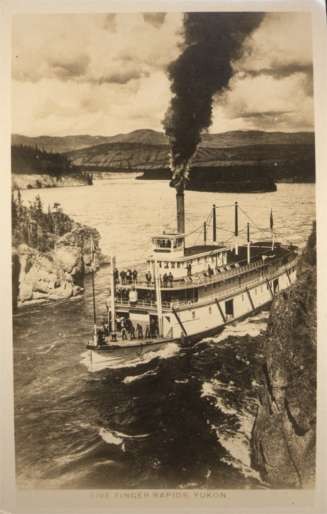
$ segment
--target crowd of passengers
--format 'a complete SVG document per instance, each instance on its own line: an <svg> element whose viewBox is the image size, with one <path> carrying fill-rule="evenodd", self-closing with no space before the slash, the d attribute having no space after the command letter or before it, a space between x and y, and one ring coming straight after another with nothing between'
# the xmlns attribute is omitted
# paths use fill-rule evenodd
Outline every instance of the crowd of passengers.
<svg viewBox="0 0 327 514"><path fill-rule="evenodd" d="M116 283L120 283L124 285L129 284L135 283L137 280L138 273L136 269L131 270L133 269L121 270L120 273L117 267L114 271L114 275L115 281Z"/></svg>
<svg viewBox="0 0 327 514"><path fill-rule="evenodd" d="M114 273L115 283L118 284L127 285L132 284L137 282L138 274L137 269L131 270L133 269L121 270L120 273L116 267ZM161 277L160 281L162 287L173 287L174 276L171 271L168 273L164 273ZM217 266L214 268L212 268L209 263L207 270L203 272L203 275L210 278L216 273L221 272L221 268ZM154 283L154 279L150 271L145 272L145 279L148 286ZM192 264L190 263L186 266L187 272L187 276L190 280L192 277Z"/></svg>
<svg viewBox="0 0 327 514"><path fill-rule="evenodd" d="M123 340L128 340L148 338L155 338L159 336L159 329L157 321L155 319L151 319L150 323L144 327L138 323L134 326L133 322L127 317L122 316L116 319L116 333L120 334L120 338ZM106 337L109 337L112 333L112 328L111 315L108 320L104 319L102 325L102 326L97 328L97 341L99 345L106 345Z"/></svg>

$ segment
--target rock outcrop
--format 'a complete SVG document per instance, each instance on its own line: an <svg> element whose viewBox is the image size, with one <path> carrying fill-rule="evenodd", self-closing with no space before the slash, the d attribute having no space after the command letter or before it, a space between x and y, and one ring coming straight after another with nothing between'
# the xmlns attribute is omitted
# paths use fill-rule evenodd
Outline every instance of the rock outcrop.
<svg viewBox="0 0 327 514"><path fill-rule="evenodd" d="M64 299L80 294L83 289L83 280L85 273L89 273L93 267L98 268L100 263L103 259L99 246L100 237L97 230L75 222L70 218L57 206L47 213L43 212L39 197L29 208L24 206L20 201L13 200L13 247L12 258L13 308L29 302Z"/></svg>
<svg viewBox="0 0 327 514"><path fill-rule="evenodd" d="M300 259L297 272L298 280L290 290L281 294L273 303L265 343L265 362L262 372L260 402L252 434L253 465L260 471L264 480L274 488L309 488L314 486L315 472L316 410L316 238L315 226L305 249Z"/></svg>
<svg viewBox="0 0 327 514"><path fill-rule="evenodd" d="M88 227L76 225L71 231L58 239L53 250L46 252L41 252L23 243L13 249L13 297L14 305L19 306L27 302L33 301L66 299L79 294L83 291L83 275L90 272L92 263L91 248L91 238L93 239L96 250L95 267L98 267L102 257L98 247L99 235L97 231Z"/></svg>

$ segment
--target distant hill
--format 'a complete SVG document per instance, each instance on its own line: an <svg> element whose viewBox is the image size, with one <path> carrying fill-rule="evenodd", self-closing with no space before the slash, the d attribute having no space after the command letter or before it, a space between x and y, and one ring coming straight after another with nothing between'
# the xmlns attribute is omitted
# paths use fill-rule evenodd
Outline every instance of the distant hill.
<svg viewBox="0 0 327 514"><path fill-rule="evenodd" d="M287 133L279 132L248 131L232 131L218 134L205 134L192 163L198 174L204 167L207 173L219 173L221 177L221 170L228 168L242 172L256 167L256 173L265 176L270 176L275 180L299 181L312 182L315 178L315 161L314 132L304 132ZM142 171L150 174L147 178L151 176L158 178L158 172L161 177L166 179L169 172L169 149L167 137L161 132L145 129L108 137L104 136L91 136L87 135L55 137L43 136L35 138L29 138L24 136L14 135L12 141L24 145L41 148L50 152L56 151L65 155L73 166L83 171Z"/></svg>
<svg viewBox="0 0 327 514"><path fill-rule="evenodd" d="M120 134L113 136L95 136L87 135L65 136L43 136L31 137L15 134L12 135L12 145L36 146L43 150L49 151L53 151L62 153L107 143L125 143L160 146L163 145L168 145L168 139L162 132L146 129L141 129L125 134ZM225 133L213 134L204 134L200 147L208 147L221 148L259 144L314 144L314 132L297 132L291 133L275 132L253 131L230 131Z"/></svg>

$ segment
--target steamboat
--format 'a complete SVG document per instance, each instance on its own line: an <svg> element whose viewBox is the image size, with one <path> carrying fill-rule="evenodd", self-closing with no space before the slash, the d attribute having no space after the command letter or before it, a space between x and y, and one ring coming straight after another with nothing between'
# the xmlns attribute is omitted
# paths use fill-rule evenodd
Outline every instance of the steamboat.
<svg viewBox="0 0 327 514"><path fill-rule="evenodd" d="M234 224L231 244L219 243L217 239L217 206L212 207L209 225L208 220L200 227L204 237L200 244L188 246L186 242L184 203L184 190L177 190L177 231L157 235L152 238L152 249L142 272L125 277L117 271L115 257L111 258L111 281L107 309L107 321L100 327L97 323L95 309L95 298L93 293L94 319L94 334L87 347L91 352L104 353L130 348L142 348L171 342L188 344L217 333L225 326L268 306L275 296L292 285L296 279L297 247L291 244L285 245L275 240L272 210L270 214L270 238L252 241L249 221L244 230L246 234L245 242L241 244L239 225L239 206L237 202L231 206L234 210ZM210 243L208 235L210 226Z"/></svg>

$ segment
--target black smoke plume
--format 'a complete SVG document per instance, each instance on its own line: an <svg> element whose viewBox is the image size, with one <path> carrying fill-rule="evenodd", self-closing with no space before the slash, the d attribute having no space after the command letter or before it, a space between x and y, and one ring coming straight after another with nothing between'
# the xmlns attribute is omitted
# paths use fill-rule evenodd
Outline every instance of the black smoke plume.
<svg viewBox="0 0 327 514"><path fill-rule="evenodd" d="M227 87L230 79L233 74L232 62L241 56L243 42L252 31L258 27L264 17L263 13L221 13L184 13L184 40L181 53L177 59L169 65L168 72L171 83L172 97L170 106L165 116L164 125L165 131L170 141L172 178L171 185L182 189L187 178L191 159L194 154L201 139L201 133L211 125L213 96Z"/></svg>

